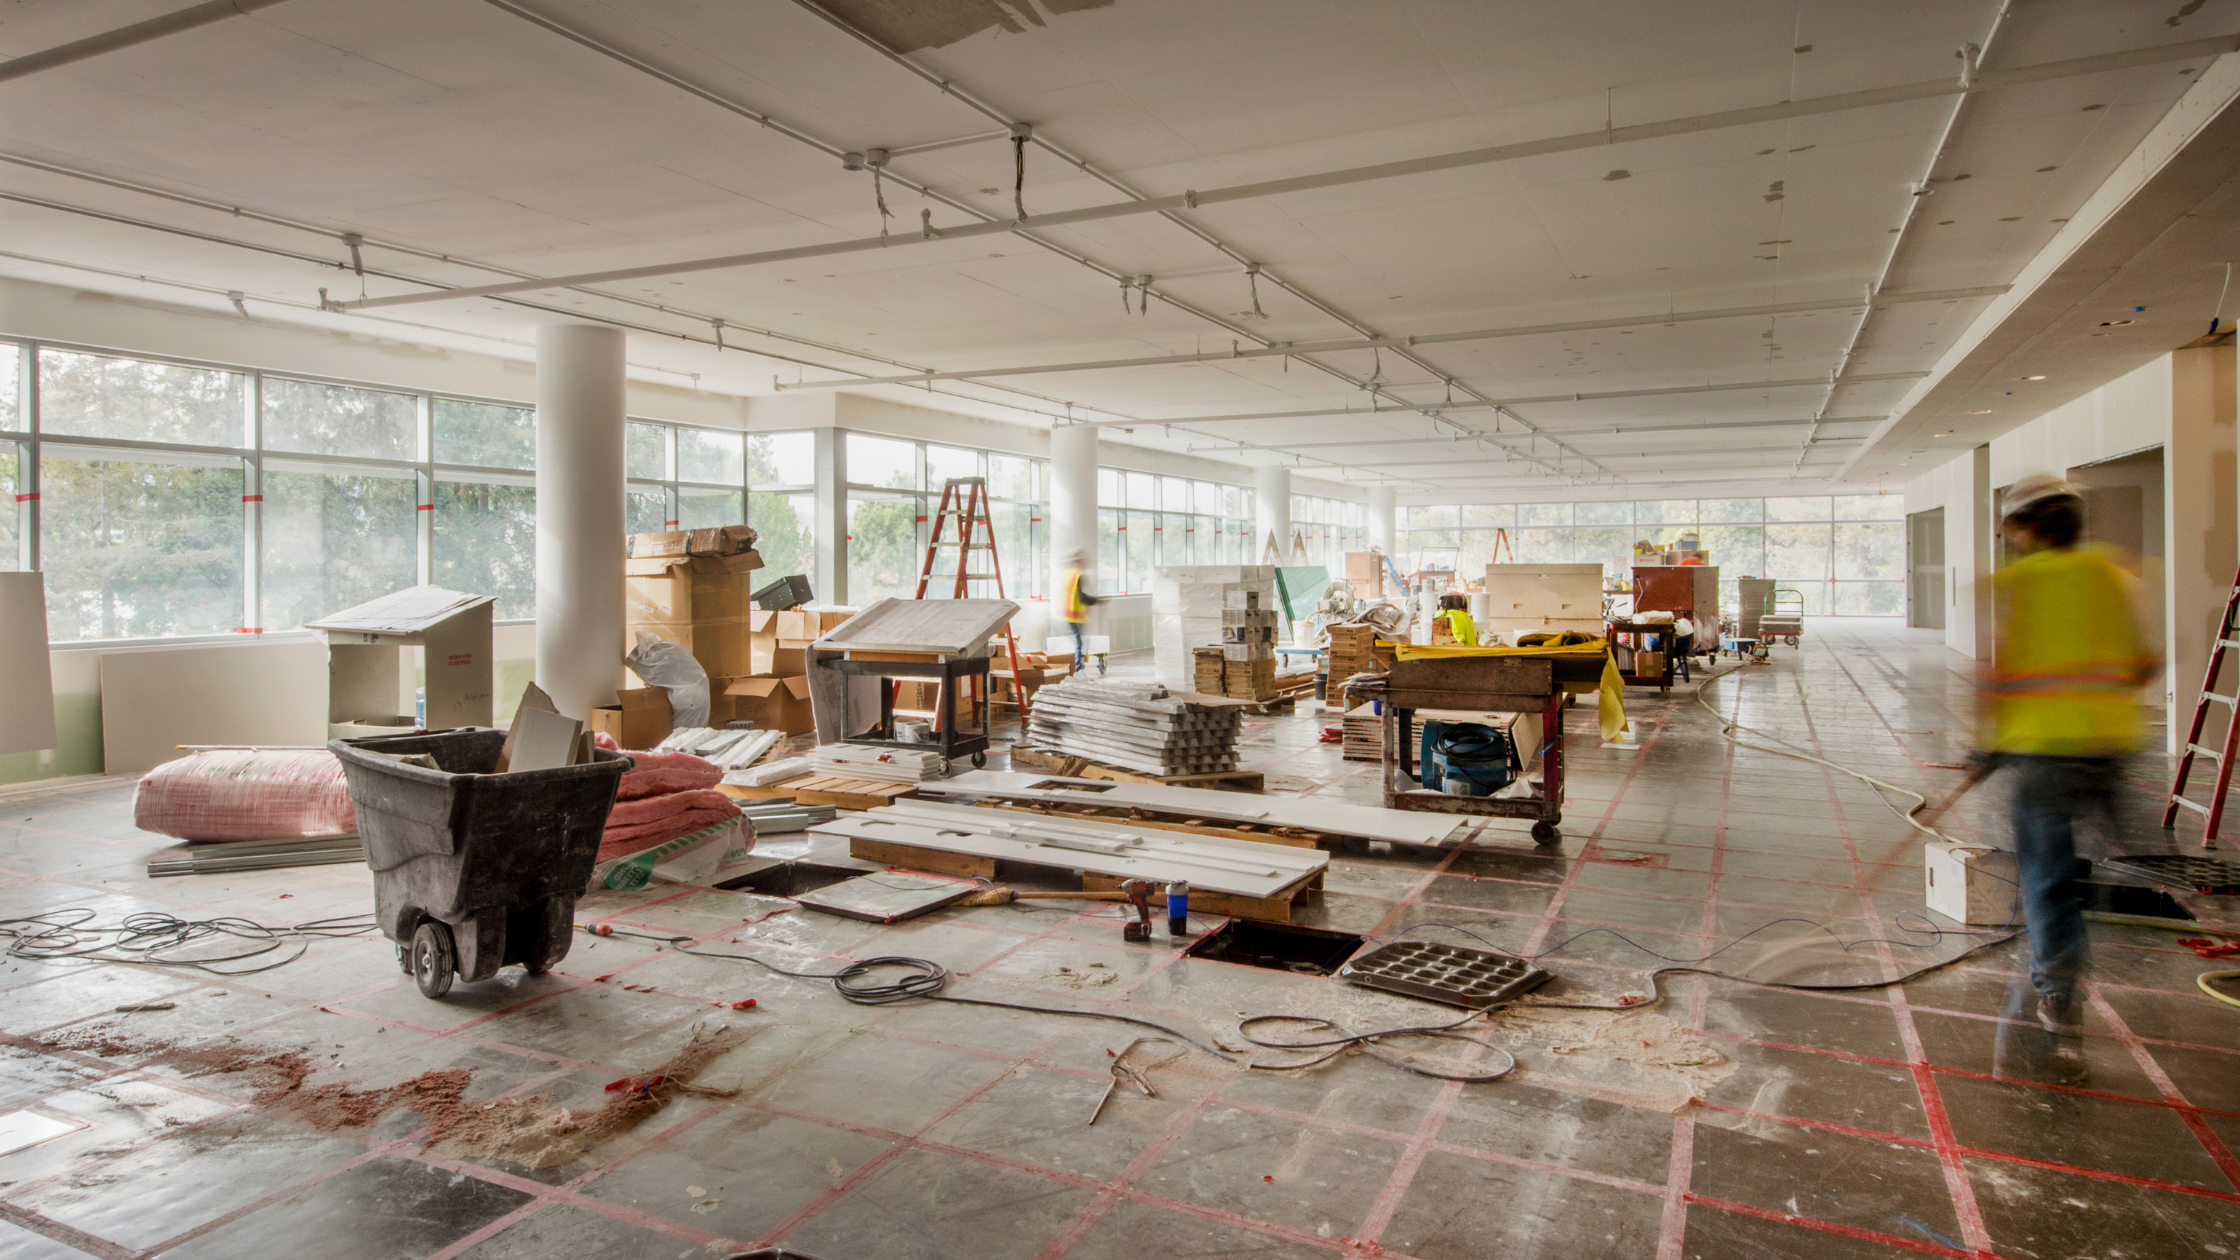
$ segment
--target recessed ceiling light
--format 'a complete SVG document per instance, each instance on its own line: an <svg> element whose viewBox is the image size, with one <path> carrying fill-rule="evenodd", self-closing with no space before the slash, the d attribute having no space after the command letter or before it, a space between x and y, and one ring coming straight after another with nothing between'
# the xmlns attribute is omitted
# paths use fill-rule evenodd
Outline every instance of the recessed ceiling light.
<svg viewBox="0 0 2240 1260"><path fill-rule="evenodd" d="M2103 321L2097 326L2104 327L2117 327L2130 326L2136 322L2130 319L2121 319L2123 320Z"/></svg>
<svg viewBox="0 0 2240 1260"><path fill-rule="evenodd" d="M2026 381L2041 381L2047 379L2046 374L2032 374L2020 378Z"/></svg>
<svg viewBox="0 0 2240 1260"><path fill-rule="evenodd" d="M1972 410L1967 414L1974 415L1991 414L1991 409Z"/></svg>

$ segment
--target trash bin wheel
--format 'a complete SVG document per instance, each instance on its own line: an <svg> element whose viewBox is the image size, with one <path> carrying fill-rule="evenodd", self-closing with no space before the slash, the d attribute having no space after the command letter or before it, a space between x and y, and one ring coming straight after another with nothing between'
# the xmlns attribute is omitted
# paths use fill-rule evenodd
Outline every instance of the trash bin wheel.
<svg viewBox="0 0 2240 1260"><path fill-rule="evenodd" d="M1542 820L1533 823L1530 834L1537 843L1544 845L1560 843L1561 835L1554 821Z"/></svg>
<svg viewBox="0 0 2240 1260"><path fill-rule="evenodd" d="M976 768L983 768L986 763L986 756L985 752L976 752L970 755L970 762Z"/></svg>
<svg viewBox="0 0 2240 1260"><path fill-rule="evenodd" d="M441 998L449 991L453 983L455 967L455 952L449 928L435 919L423 920L415 932L410 949L411 972L422 995L429 999Z"/></svg>

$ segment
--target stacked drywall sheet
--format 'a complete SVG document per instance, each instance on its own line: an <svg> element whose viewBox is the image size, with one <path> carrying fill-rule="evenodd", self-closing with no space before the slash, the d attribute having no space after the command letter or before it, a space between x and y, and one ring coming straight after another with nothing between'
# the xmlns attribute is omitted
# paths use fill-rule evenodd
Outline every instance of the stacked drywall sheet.
<svg viewBox="0 0 2240 1260"><path fill-rule="evenodd" d="M1186 882L1194 889L1252 898L1274 898L1327 868L1330 856L1318 850L1077 819L1066 819L926 801L901 801L892 805L845 815L809 829L812 833L1075 870L1095 875Z"/></svg>
<svg viewBox="0 0 2240 1260"><path fill-rule="evenodd" d="M1243 705L1203 696L1175 696L1159 684L1104 682L1075 678L1040 690L1035 697L1025 743L1033 747L1080 756L1118 767L1163 775L1218 773L1236 769L1235 741Z"/></svg>
<svg viewBox="0 0 2240 1260"><path fill-rule="evenodd" d="M890 746L840 743L818 747L807 754L812 771L839 777L871 781L915 784L945 776L949 767L945 757L937 748L909 749Z"/></svg>
<svg viewBox="0 0 2240 1260"><path fill-rule="evenodd" d="M1271 827L1290 827L1333 835L1420 845L1439 845L1471 823L1453 816L1344 803L1322 798L1227 792L1149 783L1126 783L978 769L927 787L926 792L944 798L991 799L1050 804L1075 804L1131 809Z"/></svg>
<svg viewBox="0 0 2240 1260"><path fill-rule="evenodd" d="M1222 646L1225 615L1231 593L1252 592L1260 609L1277 609L1274 566L1174 566L1155 569L1152 593L1154 663L1160 680L1176 687L1193 682L1193 648Z"/></svg>

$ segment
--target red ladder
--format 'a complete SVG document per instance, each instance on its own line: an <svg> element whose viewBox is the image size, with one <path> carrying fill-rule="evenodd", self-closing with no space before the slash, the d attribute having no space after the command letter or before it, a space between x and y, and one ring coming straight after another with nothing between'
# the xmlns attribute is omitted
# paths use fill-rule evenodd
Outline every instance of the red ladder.
<svg viewBox="0 0 2240 1260"><path fill-rule="evenodd" d="M966 599L971 581L994 581L997 598L1006 598L989 509L987 489L984 477L947 478L932 525L915 598L926 599L941 547L957 547L956 573L951 598ZM1022 728L1029 714L1029 695L1022 678L1023 666L1011 626L1007 621L1001 632L1011 666L1013 690L1017 694ZM971 573L971 558L975 552L986 552L989 573ZM951 520L957 525L955 539L944 538Z"/></svg>
<svg viewBox="0 0 2240 1260"><path fill-rule="evenodd" d="M2181 750L2162 821L2163 828L2173 828L2180 808L2206 816L2202 847L2212 847L2219 831L2236 755L2240 755L2240 695L2216 693L2216 687L2227 649L2240 647L2240 639L2235 638L2236 616L2240 616L2240 574L2237 574L2208 657L2206 673L2191 725ZM2210 757L2217 762L2214 793L2206 805L2182 796L2197 755ZM2224 704L2228 714L2226 736L2221 750L2204 747L2200 742L2211 703Z"/></svg>

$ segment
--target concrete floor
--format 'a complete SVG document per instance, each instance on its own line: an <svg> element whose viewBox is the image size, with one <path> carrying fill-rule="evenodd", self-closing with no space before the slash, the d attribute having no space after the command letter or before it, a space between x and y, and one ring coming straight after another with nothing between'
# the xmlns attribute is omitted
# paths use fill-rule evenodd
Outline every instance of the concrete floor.
<svg viewBox="0 0 2240 1260"><path fill-rule="evenodd" d="M1265 1072L1156 1044L1132 1051L1158 1096L1123 1087L1090 1128L1113 1058L1145 1030L1114 1023L925 1003L873 1009L739 962L685 957L645 940L584 938L555 974L507 973L433 1003L418 996L379 937L315 941L293 965L235 979L117 965L0 962L0 1112L26 1108L82 1127L0 1158L0 1256L709 1257L768 1242L827 1260L1193 1256L1645 1257L2240 1256L2240 1013L2195 991L2204 963L2165 932L2095 925L2096 968L2081 1055L2063 1056L2018 1011L2018 950L2001 944L1897 987L1808 993L1680 974L1648 1011L1509 1011L1486 1034L1521 1065L1498 1083L1441 1083L1360 1054L1300 1073ZM1339 855L1309 921L1382 938L1415 924L1459 924L1558 973L1541 997L1596 1004L1646 992L1653 955L1691 959L1771 922L1706 965L1766 979L1870 982L1964 952L1975 939L1922 932L1918 851L1909 830L1864 785L1816 766L1735 748L1692 698L1632 694L1638 750L1600 749L1583 709L1572 716L1570 803L1560 854L1499 823L1466 849ZM586 900L578 918L829 971L842 958L904 953L947 963L954 993L1133 1013L1235 1047L1240 1014L1314 1013L1363 1029L1449 1017L1447 1010L1319 978L1181 958L1169 941L1125 946L1110 912L989 907L880 928L726 892L662 889ZM1923 636L1870 624L1818 622L1801 648L1710 685L1719 709L1846 765L1912 786L1949 785L1965 748L1968 666ZM85 906L105 920L140 911L290 923L368 911L369 874L353 867L146 880L140 866L162 842L129 825L130 784L110 781L0 797L0 916ZM613 1080L654 1068L717 1028L738 1042L691 1078L733 1096L688 1093L575 1154L522 1162L428 1139L429 1116L409 1097L347 1113L327 1104L450 1068L470 1073L462 1107L492 1116L597 1113ZM1247 760L1278 790L1375 800L1375 769L1342 762L1306 713L1250 721ZM1955 833L2001 839L2000 802L1987 791L1950 819ZM1396 1044L1425 1065L1498 1059L1474 1044ZM2125 848L2167 848L2142 795L2125 813ZM240 1069L239 1050L302 1055L299 1090L271 1066ZM2132 777L2151 795L2164 765L2145 758Z"/></svg>

